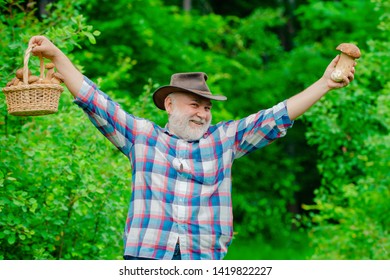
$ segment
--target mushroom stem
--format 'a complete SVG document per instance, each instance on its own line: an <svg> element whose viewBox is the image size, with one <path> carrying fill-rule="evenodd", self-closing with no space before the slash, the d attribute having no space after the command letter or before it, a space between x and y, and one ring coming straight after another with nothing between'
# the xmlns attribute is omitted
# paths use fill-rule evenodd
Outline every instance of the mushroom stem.
<svg viewBox="0 0 390 280"><path fill-rule="evenodd" d="M45 68L48 70L46 75L46 79L49 80L51 80L52 76L53 78L54 71L54 67L55 67L54 63L50 63L46 64Z"/></svg>
<svg viewBox="0 0 390 280"><path fill-rule="evenodd" d="M14 87L15 86L20 85L18 84L23 82L17 78L15 78L13 82Z"/></svg>
<svg viewBox="0 0 390 280"><path fill-rule="evenodd" d="M344 53L340 53L340 58L334 70L331 75L331 79L337 82L342 82L343 78L347 76L350 72L355 63L355 59L352 57Z"/></svg>

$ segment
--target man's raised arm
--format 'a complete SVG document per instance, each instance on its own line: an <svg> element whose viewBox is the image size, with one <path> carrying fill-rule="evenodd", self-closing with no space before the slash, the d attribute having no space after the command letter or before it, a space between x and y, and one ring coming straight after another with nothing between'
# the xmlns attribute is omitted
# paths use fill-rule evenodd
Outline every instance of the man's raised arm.
<svg viewBox="0 0 390 280"><path fill-rule="evenodd" d="M338 61L339 57L338 55L337 57L333 59L326 69L322 77L313 84L307 88L303 91L292 97L287 100L287 109L290 119L294 120L305 112L323 96L330 90L347 86L354 78L354 73L355 71L353 67L351 71L347 76L345 76L341 82L335 82L330 78L333 71Z"/></svg>

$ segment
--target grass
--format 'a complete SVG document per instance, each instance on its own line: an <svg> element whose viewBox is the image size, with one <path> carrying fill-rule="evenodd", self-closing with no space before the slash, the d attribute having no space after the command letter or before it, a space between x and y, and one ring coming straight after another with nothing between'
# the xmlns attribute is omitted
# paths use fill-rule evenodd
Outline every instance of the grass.
<svg viewBox="0 0 390 280"><path fill-rule="evenodd" d="M304 260L310 258L312 251L308 244L309 244L307 237L303 235L301 236L293 236L290 240L286 240L275 245L276 242L267 242L260 238L244 238L236 237L229 248L228 253L224 259L227 260Z"/></svg>

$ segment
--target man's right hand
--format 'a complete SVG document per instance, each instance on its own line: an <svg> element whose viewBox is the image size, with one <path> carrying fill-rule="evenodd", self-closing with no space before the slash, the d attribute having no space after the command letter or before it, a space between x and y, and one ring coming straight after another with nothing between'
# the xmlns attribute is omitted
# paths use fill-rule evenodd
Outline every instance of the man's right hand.
<svg viewBox="0 0 390 280"><path fill-rule="evenodd" d="M35 55L41 55L41 56L51 60L55 65L58 72L63 75L65 84L74 97L78 95L84 78L80 71L76 68L65 54L47 38L43 36L33 36L29 42L29 47L35 46L32 49L32 54Z"/></svg>
<svg viewBox="0 0 390 280"><path fill-rule="evenodd" d="M31 47L33 46L32 50L32 54L38 56L36 55L40 55L51 60L54 60L56 56L60 56L61 52L50 40L43 36L33 36L30 40L28 45Z"/></svg>

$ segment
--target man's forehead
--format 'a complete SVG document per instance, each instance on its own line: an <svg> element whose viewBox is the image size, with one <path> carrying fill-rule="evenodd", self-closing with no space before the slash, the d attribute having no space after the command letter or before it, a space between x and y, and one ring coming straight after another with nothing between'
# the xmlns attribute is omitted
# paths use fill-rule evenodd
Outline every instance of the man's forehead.
<svg viewBox="0 0 390 280"><path fill-rule="evenodd" d="M177 94L188 100L195 101L199 103L206 103L212 105L212 103L210 99L191 93L187 92L176 92L176 94Z"/></svg>

